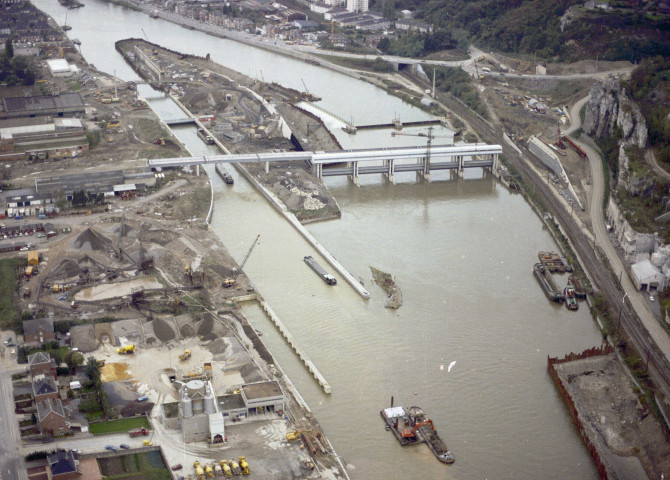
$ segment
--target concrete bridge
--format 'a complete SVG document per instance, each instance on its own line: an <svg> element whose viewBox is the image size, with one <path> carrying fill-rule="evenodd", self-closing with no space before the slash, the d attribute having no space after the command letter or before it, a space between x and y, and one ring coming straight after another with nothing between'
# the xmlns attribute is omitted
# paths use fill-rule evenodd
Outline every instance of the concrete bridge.
<svg viewBox="0 0 670 480"><path fill-rule="evenodd" d="M196 122L195 118L191 117L183 117L185 118L171 119L164 120L165 124L169 126L183 125L190 124L195 124Z"/></svg>
<svg viewBox="0 0 670 480"><path fill-rule="evenodd" d="M424 179L430 181L430 172L434 170L454 170L462 177L465 168L497 168L499 155L503 152L500 145L479 144L442 145L329 151L314 151L220 155L170 158L148 160L148 166L153 169L193 165L224 163L265 163L266 172L269 171L269 162L304 161L309 163L315 176L321 178L328 176L346 175L359 185L359 176L365 174L382 174L388 177L390 182L395 182L395 172L416 172L422 175Z"/></svg>

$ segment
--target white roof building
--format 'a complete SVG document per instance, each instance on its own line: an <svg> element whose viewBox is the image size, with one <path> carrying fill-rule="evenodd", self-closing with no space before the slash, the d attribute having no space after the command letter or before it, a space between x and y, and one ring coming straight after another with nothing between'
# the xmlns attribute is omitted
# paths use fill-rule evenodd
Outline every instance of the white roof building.
<svg viewBox="0 0 670 480"><path fill-rule="evenodd" d="M48 68L50 72L53 77L63 77L70 76L73 74L68 63L65 59L50 59L46 61Z"/></svg>
<svg viewBox="0 0 670 480"><path fill-rule="evenodd" d="M657 267L653 265L649 259L646 259L631 265L631 272L632 278L638 290L655 291L663 291L667 286L668 279Z"/></svg>

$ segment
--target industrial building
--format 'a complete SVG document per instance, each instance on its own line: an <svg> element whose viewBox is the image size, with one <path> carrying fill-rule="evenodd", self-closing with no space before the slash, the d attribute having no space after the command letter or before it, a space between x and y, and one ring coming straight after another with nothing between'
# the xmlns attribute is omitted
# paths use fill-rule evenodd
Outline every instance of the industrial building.
<svg viewBox="0 0 670 480"><path fill-rule="evenodd" d="M46 61L48 69L52 77L67 77L79 74L79 69L76 65L72 64L68 64L67 60L63 59L50 59Z"/></svg>
<svg viewBox="0 0 670 480"><path fill-rule="evenodd" d="M212 443L223 442L225 435L224 418L219 410L211 381L192 380L186 383L182 383L180 390L179 412L184 442L205 441Z"/></svg>
<svg viewBox="0 0 670 480"><path fill-rule="evenodd" d="M48 115L51 116L68 116L83 115L85 111L83 99L79 93L67 93L58 95L45 95L16 97L4 98L0 110L0 118L31 117Z"/></svg>

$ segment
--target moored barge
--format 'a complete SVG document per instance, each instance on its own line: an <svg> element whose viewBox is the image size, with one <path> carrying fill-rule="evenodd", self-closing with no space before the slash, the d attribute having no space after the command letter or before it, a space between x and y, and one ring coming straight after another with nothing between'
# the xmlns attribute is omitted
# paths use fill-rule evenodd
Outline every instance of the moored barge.
<svg viewBox="0 0 670 480"><path fill-rule="evenodd" d="M336 285L337 281L335 277L327 272L310 256L305 256L304 259L305 263L325 281L329 285Z"/></svg>

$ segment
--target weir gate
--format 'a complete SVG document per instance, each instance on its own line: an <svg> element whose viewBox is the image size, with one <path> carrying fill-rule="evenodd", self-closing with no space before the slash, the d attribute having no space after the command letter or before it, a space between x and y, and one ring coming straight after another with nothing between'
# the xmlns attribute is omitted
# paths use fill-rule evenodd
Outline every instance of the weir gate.
<svg viewBox="0 0 670 480"><path fill-rule="evenodd" d="M431 170L455 170L461 177L466 168L490 168L493 172L498 166L498 157L502 152L501 145L471 144L423 146L388 148L329 151L298 151L284 152L202 156L155 159L148 160L148 166L153 169L158 168L224 163L265 163L266 172L269 171L269 162L305 161L309 163L313 174L318 178L347 175L358 185L360 175L371 174L382 174L387 176L391 182L395 182L395 172L417 172L429 181Z"/></svg>

